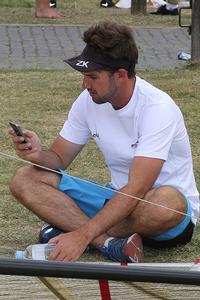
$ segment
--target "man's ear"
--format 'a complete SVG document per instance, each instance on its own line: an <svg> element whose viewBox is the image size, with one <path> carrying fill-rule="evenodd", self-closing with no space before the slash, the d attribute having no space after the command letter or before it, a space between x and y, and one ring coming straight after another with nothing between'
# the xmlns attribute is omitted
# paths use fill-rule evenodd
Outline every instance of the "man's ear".
<svg viewBox="0 0 200 300"><path fill-rule="evenodd" d="M127 70L126 70L122 68L121 68L117 70L116 73L118 77L118 79L120 79L124 80L128 78L128 74Z"/></svg>

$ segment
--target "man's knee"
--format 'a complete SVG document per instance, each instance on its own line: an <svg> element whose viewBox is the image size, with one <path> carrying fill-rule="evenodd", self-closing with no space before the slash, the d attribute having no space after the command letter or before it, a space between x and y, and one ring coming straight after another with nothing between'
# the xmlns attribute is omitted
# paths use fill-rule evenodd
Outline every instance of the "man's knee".
<svg viewBox="0 0 200 300"><path fill-rule="evenodd" d="M163 205L164 210L169 213L173 213L174 212L175 214L186 213L187 211L187 204L184 195L179 191L175 188L170 186L162 186L162 187L149 191L144 198L150 202L155 203L155 207L158 204L161 208Z"/></svg>
<svg viewBox="0 0 200 300"><path fill-rule="evenodd" d="M133 215L133 219L136 220L137 228L143 228L143 232L147 234L158 234L171 228L172 228L184 220L185 215L183 214L187 213L187 204L185 200L183 195L177 190L172 187L165 186L167 187L163 187L156 189L154 189L148 192L145 197L145 202L140 202L136 208Z"/></svg>
<svg viewBox="0 0 200 300"><path fill-rule="evenodd" d="M29 176L29 172L31 168L32 167L23 167L18 169L14 175L11 180L10 185L10 190L13 195L17 196L23 189L24 183L25 185L25 181L27 181Z"/></svg>
<svg viewBox="0 0 200 300"><path fill-rule="evenodd" d="M38 184L44 183L52 186L56 188L57 188L61 177L54 173L48 172L50 171L41 170L37 168L33 167L22 167L17 170L10 183L10 190L14 196L18 197L19 195L23 193L27 190L31 190L32 192L32 188L36 188Z"/></svg>
<svg viewBox="0 0 200 300"><path fill-rule="evenodd" d="M187 213L187 203L183 195L176 189L172 187L168 186L164 186L154 190L154 193L150 195L149 199L153 206L154 203L155 205L153 210L155 219L157 219L161 222L171 224L170 228L171 227L172 227L179 223L184 219L185 215L183 215ZM156 209L157 204L158 208ZM148 194L147 197L148 199Z"/></svg>

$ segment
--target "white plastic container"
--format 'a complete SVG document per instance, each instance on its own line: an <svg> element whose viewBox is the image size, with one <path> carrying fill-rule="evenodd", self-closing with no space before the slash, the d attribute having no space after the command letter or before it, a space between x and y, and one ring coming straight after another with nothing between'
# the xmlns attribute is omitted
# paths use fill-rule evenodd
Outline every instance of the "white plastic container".
<svg viewBox="0 0 200 300"><path fill-rule="evenodd" d="M35 244L29 246L23 251L16 251L15 256L16 259L24 259L41 260L48 260L48 257L50 253L54 250L55 246L55 244Z"/></svg>

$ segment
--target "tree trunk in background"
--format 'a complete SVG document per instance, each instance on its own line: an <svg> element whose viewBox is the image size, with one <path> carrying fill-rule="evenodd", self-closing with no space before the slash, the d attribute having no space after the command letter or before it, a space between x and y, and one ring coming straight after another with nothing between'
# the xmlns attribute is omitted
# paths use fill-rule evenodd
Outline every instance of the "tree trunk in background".
<svg viewBox="0 0 200 300"><path fill-rule="evenodd" d="M192 7L192 28L191 45L191 49L192 61L195 62L200 62L200 0L193 0Z"/></svg>
<svg viewBox="0 0 200 300"><path fill-rule="evenodd" d="M146 9L147 3L146 5L146 0L131 0L131 14L146 14Z"/></svg>

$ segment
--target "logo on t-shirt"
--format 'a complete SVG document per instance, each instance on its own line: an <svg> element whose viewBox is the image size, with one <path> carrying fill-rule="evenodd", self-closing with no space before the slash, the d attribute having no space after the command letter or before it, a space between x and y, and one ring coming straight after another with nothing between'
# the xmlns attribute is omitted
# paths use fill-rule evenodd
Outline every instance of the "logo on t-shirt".
<svg viewBox="0 0 200 300"><path fill-rule="evenodd" d="M139 142L138 139L136 142L131 144L131 148L133 148L137 147L137 146Z"/></svg>
<svg viewBox="0 0 200 300"><path fill-rule="evenodd" d="M95 140L95 138L101 139L100 138L98 133L94 133L93 135L92 133L92 136Z"/></svg>

